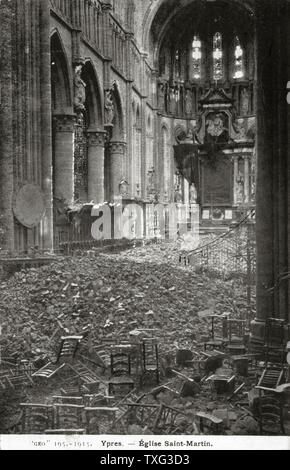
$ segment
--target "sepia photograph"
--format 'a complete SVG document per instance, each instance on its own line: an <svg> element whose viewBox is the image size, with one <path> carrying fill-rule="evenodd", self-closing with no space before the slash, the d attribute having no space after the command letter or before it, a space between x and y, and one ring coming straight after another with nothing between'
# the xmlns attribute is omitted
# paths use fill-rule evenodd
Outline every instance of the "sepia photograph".
<svg viewBox="0 0 290 470"><path fill-rule="evenodd" d="M100 464L137 466L129 451L147 451L145 464L189 464L189 450L254 449L290 450L290 0L0 0L0 450L49 450L100 449L108 452ZM164 460L149 452L162 449ZM118 457L118 451L127 451L126 457Z"/></svg>

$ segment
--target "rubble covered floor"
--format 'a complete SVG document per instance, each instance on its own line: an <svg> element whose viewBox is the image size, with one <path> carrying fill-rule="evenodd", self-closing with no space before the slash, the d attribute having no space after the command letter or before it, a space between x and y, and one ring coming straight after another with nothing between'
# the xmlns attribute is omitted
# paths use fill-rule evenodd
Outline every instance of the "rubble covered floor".
<svg viewBox="0 0 290 470"><path fill-rule="evenodd" d="M19 272L0 284L1 354L29 360L39 365L55 354L56 343L62 334L80 334L85 328L91 332L91 346L100 344L109 339L129 340L129 333L136 329L154 329L159 331L159 341L161 380L164 384L173 379L166 377L168 365L176 370L176 364L166 364L166 358L171 350L186 349L203 350L203 343L211 338L211 314L228 314L246 319L249 314L245 282L238 277L225 279L178 264L178 250L174 244L166 243L135 248L119 253L94 255L93 252L78 256L60 258L51 265ZM150 400L155 403L165 403L190 415L200 412L213 414L223 420L225 434L258 434L258 425L246 408L235 406L226 396L214 394L208 383L197 384L187 397L175 396L165 391ZM61 386L55 378L49 385L28 387L25 392L0 395L0 433L8 433L19 415L19 404L22 400L37 403L50 403L52 395L57 395ZM178 369L188 377L194 377L197 372L190 368ZM141 433L146 431L138 426L127 428L126 433ZM251 385L246 383L239 400L245 401L244 395ZM252 295L251 313L254 312L255 299ZM224 367L231 369L232 365L230 360ZM238 377L236 382L237 386L244 381ZM194 426L189 432L194 433Z"/></svg>

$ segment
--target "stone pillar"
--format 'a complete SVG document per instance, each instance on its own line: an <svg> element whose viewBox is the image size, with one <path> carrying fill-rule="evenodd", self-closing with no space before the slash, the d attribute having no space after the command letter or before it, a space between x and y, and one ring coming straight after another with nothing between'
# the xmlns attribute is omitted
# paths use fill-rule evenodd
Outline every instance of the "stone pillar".
<svg viewBox="0 0 290 470"><path fill-rule="evenodd" d="M245 156L244 159L244 201L245 203L249 203L250 201L250 163L249 156Z"/></svg>
<svg viewBox="0 0 290 470"><path fill-rule="evenodd" d="M234 205L237 205L238 203L238 185L237 181L239 170L239 156L235 155L233 156L234 168L234 172L233 179L234 177L234 182L233 186L234 194L233 201L234 199Z"/></svg>
<svg viewBox="0 0 290 470"><path fill-rule="evenodd" d="M54 129L55 133L54 146L55 155L54 162L54 193L56 197L65 199L64 200L69 204L73 202L74 196L74 137L75 115L71 114L72 115L54 115Z"/></svg>
<svg viewBox="0 0 290 470"><path fill-rule="evenodd" d="M4 247L9 250L13 250L14 244L14 225L12 208L13 188L13 156L12 109L12 95L13 91L12 86L12 34L13 2L6 0L2 0L0 4L1 32L0 39L0 215L2 216L0 222L0 231L2 226L4 230ZM0 233L0 244L1 244L2 233Z"/></svg>
<svg viewBox="0 0 290 470"><path fill-rule="evenodd" d="M126 147L126 143L121 141L111 141L110 146L109 176L110 182L110 199L112 200L120 195L120 190L119 186L123 178L125 177L124 172L125 168L124 167L125 161Z"/></svg>
<svg viewBox="0 0 290 470"><path fill-rule="evenodd" d="M104 156L105 146L106 132L95 129L90 129L87 131L88 137L88 200L97 203L103 203L105 199L104 198Z"/></svg>
<svg viewBox="0 0 290 470"><path fill-rule="evenodd" d="M252 325L251 338L252 344L263 344L265 320L269 317L288 318L287 295L289 298L289 289L287 292L287 281L278 281L285 268L289 270L289 259L287 262L287 245L289 241L287 230L286 204L287 196L287 141L286 137L287 115L287 106L285 85L287 81L287 14L285 0L278 1L256 0L256 58L257 70L256 81L257 156L256 225L257 253L257 316ZM269 290L275 286L274 293Z"/></svg>
<svg viewBox="0 0 290 470"><path fill-rule="evenodd" d="M46 210L44 218L41 223L41 235L43 248L49 250L53 250L53 190L52 167L52 137L51 102L51 65L50 42L50 4L45 0L41 0L40 20L41 30L41 34L40 38L41 44L41 69L40 73L41 113L41 165L42 187Z"/></svg>

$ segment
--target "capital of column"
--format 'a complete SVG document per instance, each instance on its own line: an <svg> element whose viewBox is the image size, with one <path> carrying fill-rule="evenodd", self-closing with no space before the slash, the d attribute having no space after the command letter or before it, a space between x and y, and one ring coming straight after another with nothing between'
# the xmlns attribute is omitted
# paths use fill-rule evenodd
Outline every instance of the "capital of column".
<svg viewBox="0 0 290 470"><path fill-rule="evenodd" d="M125 143L127 142L119 141L111 141L109 147L110 147L111 155L112 153L117 154L125 154L127 144Z"/></svg>
<svg viewBox="0 0 290 470"><path fill-rule="evenodd" d="M59 114L53 116L53 120L56 132L66 132L66 133L70 132L74 132L74 129L76 121L76 115L72 114Z"/></svg>
<svg viewBox="0 0 290 470"><path fill-rule="evenodd" d="M107 132L103 130L95 129L88 129L87 132L88 141L88 145L91 147L95 146L96 147L104 147L105 145L107 134Z"/></svg>

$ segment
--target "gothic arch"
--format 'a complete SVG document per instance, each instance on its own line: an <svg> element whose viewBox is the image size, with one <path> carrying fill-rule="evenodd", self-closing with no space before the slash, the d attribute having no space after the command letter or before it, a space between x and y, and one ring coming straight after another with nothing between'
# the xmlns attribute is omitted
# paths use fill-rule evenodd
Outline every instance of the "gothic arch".
<svg viewBox="0 0 290 470"><path fill-rule="evenodd" d="M51 34L51 73L52 95L52 106L53 112L67 112L68 109L72 107L72 79L70 69L68 65L69 63L65 49L60 35L57 29Z"/></svg>
<svg viewBox="0 0 290 470"><path fill-rule="evenodd" d="M115 82L112 89L112 97L114 105L114 116L112 134L112 140L118 140L123 141L125 137L124 128L124 122L125 122L124 118L123 109L120 91L119 90L119 86L117 82Z"/></svg>
<svg viewBox="0 0 290 470"><path fill-rule="evenodd" d="M86 85L86 98L85 107L87 112L88 124L91 127L103 128L104 116L103 110L104 108L102 95L100 91L100 86L97 74L93 64L89 58L85 63L82 69L82 78Z"/></svg>

